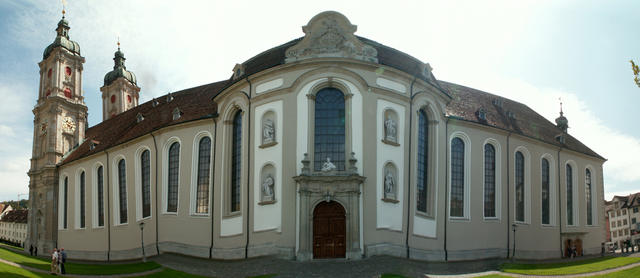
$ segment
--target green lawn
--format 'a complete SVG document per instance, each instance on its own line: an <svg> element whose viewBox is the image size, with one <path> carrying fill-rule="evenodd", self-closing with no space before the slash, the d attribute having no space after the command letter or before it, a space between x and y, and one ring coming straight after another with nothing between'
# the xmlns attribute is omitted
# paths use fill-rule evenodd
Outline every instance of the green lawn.
<svg viewBox="0 0 640 278"><path fill-rule="evenodd" d="M504 272L533 275L559 275L574 274L594 272L626 265L637 262L640 262L640 258L636 257L604 257L602 258L597 258L566 262L558 263L530 264L516 264L506 263L501 266L501 270Z"/></svg>
<svg viewBox="0 0 640 278"><path fill-rule="evenodd" d="M2 263L0 263L0 277L12 277L29 278L52 277L58 277L46 274L35 273L16 267Z"/></svg>
<svg viewBox="0 0 640 278"><path fill-rule="evenodd" d="M70 262L65 264L66 269L68 274L99 275L104 275L119 274L143 272L161 267L160 265L154 262L121 264L93 264L71 263ZM22 265L44 270L50 270L50 261L45 259L32 257L27 255L2 248L0 248L0 258Z"/></svg>

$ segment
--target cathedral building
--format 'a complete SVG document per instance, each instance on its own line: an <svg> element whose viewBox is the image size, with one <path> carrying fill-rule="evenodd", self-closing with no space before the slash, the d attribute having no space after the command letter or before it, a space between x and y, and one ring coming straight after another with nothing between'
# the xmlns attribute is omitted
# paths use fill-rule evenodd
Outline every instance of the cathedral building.
<svg viewBox="0 0 640 278"><path fill-rule="evenodd" d="M434 78L430 65L375 41L355 35L356 26L340 13L330 11L317 14L302 29L305 36L267 50L234 67L231 78L171 93L140 104L136 75L125 67L125 56L119 48L115 54L113 70L104 75L102 123L87 128L87 110L81 90L83 61L78 43L69 40L69 24L64 17L58 24L56 40L45 50L40 66L40 88L34 114L33 154L30 172L30 205L28 243L46 252L56 246L65 247L71 259L122 260L168 252L215 259L238 259L268 255L304 261L322 258L356 259L382 254L431 261L445 261L511 257L540 259L564 257L568 248L575 246L580 254L599 253L604 237L603 164L606 160L568 133L568 119L561 115L553 124L525 105L499 96Z"/></svg>

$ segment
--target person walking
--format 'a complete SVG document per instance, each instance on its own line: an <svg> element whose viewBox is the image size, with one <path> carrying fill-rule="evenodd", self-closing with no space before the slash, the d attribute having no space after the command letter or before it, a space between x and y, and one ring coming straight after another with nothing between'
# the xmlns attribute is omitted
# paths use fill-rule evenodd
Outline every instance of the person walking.
<svg viewBox="0 0 640 278"><path fill-rule="evenodd" d="M37 258L38 255L38 250L37 245L34 249L34 253Z"/></svg>
<svg viewBox="0 0 640 278"><path fill-rule="evenodd" d="M53 275L57 275L58 269L58 253L56 248L54 248L51 257L51 268L50 273Z"/></svg>
<svg viewBox="0 0 640 278"><path fill-rule="evenodd" d="M61 248L60 255L60 273L62 274L66 274L65 263L66 263L67 255L64 249L65 248Z"/></svg>
<svg viewBox="0 0 640 278"><path fill-rule="evenodd" d="M29 248L30 256L33 256L33 245L30 245L30 250Z"/></svg>

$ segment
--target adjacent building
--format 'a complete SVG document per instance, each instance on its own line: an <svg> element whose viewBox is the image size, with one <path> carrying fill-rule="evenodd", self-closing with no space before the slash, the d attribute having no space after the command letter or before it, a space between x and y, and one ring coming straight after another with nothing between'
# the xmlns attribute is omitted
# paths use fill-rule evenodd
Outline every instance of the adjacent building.
<svg viewBox="0 0 640 278"><path fill-rule="evenodd" d="M624 247L624 243L628 240L633 244L640 244L640 192L626 196L614 196L612 200L606 202L606 216L609 222L607 232L609 233L607 236L607 242L619 248Z"/></svg>
<svg viewBox="0 0 640 278"><path fill-rule="evenodd" d="M515 257L540 259L562 257L574 245L580 254L599 254L604 238L603 164L606 160L568 133L568 120L561 111L555 125L522 103L468 87L436 79L429 64L380 43L355 35L357 28L342 14L329 11L314 16L303 29L304 36L270 49L234 66L230 78L171 93L138 105L138 95L146 93L138 87L135 74L125 67L124 53L117 48L113 70L105 75L102 93L104 121L87 129L82 80L83 58L78 43L69 40L69 24L64 17L58 24L56 40L45 50L40 66L40 88L34 113L34 144L31 162L29 242L45 252L56 246L64 246L72 259L119 260L169 252L216 259L239 259L267 255L299 260L327 258L356 259L380 254L436 261Z"/></svg>
<svg viewBox="0 0 640 278"><path fill-rule="evenodd" d="M5 242L9 242L9 243L24 247L24 244L27 237L27 226L28 210L25 209L9 210L0 220L0 239Z"/></svg>

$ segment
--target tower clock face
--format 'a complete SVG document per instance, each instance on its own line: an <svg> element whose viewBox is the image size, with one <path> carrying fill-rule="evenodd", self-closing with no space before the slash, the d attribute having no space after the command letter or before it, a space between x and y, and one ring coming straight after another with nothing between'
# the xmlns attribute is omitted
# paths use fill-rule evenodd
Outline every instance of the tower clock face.
<svg viewBox="0 0 640 278"><path fill-rule="evenodd" d="M69 117L65 117L62 125L63 129L68 132L72 132L75 130L76 126L74 122L73 118Z"/></svg>

